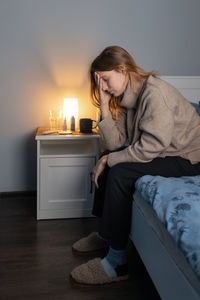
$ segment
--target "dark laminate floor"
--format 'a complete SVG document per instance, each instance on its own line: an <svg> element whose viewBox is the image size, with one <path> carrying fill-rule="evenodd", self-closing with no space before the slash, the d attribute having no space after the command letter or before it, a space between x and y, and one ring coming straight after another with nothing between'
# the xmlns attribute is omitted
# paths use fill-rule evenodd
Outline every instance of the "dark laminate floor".
<svg viewBox="0 0 200 300"><path fill-rule="evenodd" d="M131 243L129 246L129 264L131 272L131 277L128 281L108 286L87 288L82 288L74 286L70 283L69 276L71 270L76 266L86 261L91 258L83 257L75 257L71 251L71 246L74 241L96 229L97 229L97 219L78 219L37 221L31 212L33 210L22 209L18 210L12 198L9 209L1 200L0 211L0 300L8 300L12 299L21 300L47 300L74 300L126 300L151 299L158 300L160 299L148 275L135 250Z"/></svg>

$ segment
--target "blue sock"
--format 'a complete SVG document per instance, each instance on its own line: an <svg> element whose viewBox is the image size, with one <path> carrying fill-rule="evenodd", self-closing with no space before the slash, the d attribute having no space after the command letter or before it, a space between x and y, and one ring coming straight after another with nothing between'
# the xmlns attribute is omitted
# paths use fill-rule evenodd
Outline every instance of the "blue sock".
<svg viewBox="0 0 200 300"><path fill-rule="evenodd" d="M116 274L115 268L118 266L125 265L127 262L126 254L126 250L116 250L110 247L107 256L103 259L101 261L102 264L104 269L108 276L112 278L117 277L117 272Z"/></svg>

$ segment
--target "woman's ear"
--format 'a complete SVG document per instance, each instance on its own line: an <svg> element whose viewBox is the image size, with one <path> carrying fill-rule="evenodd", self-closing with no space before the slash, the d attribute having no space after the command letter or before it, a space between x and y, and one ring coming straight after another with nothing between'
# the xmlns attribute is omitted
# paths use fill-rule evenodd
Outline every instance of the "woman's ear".
<svg viewBox="0 0 200 300"><path fill-rule="evenodd" d="M125 65L119 65L119 72L123 73L124 75L127 74L127 69Z"/></svg>

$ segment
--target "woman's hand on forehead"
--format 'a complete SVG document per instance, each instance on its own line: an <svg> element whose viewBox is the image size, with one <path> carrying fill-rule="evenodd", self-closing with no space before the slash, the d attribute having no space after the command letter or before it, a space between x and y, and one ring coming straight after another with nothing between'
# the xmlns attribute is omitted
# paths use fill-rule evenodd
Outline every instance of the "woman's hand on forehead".
<svg viewBox="0 0 200 300"><path fill-rule="evenodd" d="M111 98L111 94L106 91L103 90L103 82L101 77L99 73L95 72L94 73L95 79L97 86L99 96L101 112L102 112L102 118L103 118L108 115L109 109L109 102Z"/></svg>
<svg viewBox="0 0 200 300"><path fill-rule="evenodd" d="M100 79L100 74L99 74L96 72L94 72L95 81L97 85L99 85Z"/></svg>
<svg viewBox="0 0 200 300"><path fill-rule="evenodd" d="M97 85L98 89L99 95L101 95L101 91L102 87L100 75L96 72L94 74L95 78L95 81Z"/></svg>

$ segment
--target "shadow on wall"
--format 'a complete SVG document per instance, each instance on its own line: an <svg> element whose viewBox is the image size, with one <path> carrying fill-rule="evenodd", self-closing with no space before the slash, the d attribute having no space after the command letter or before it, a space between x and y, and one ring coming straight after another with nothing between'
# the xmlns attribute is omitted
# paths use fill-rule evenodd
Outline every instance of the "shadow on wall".
<svg viewBox="0 0 200 300"><path fill-rule="evenodd" d="M30 133L29 133L25 139L24 148L24 163L25 161L24 168L24 181L25 189L31 191L36 191L37 187L37 144L35 140L35 136L36 130L35 130Z"/></svg>

